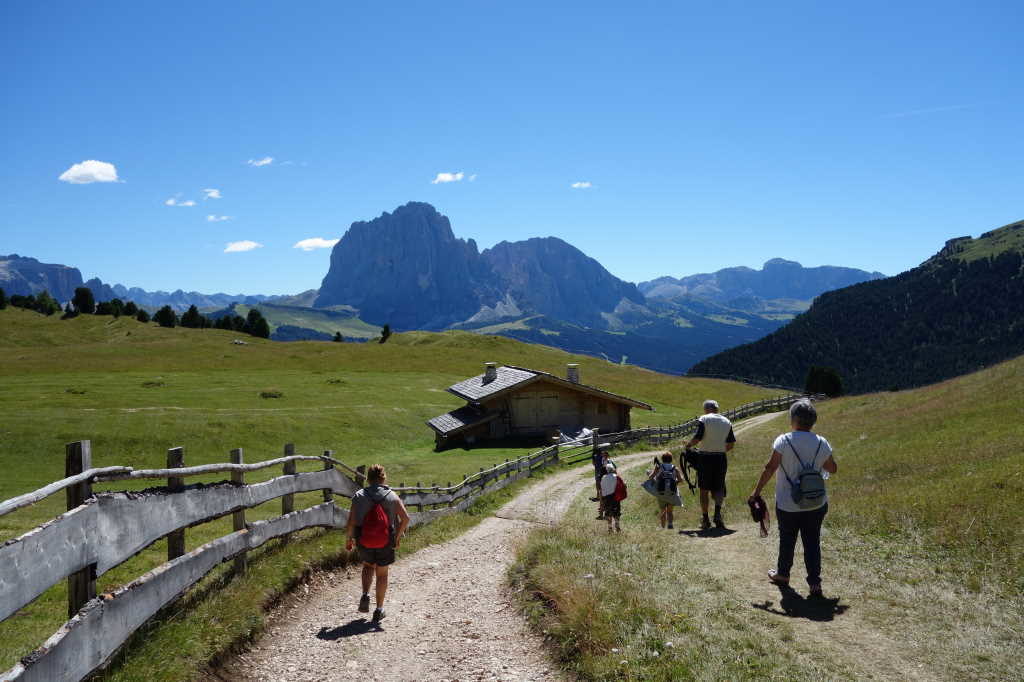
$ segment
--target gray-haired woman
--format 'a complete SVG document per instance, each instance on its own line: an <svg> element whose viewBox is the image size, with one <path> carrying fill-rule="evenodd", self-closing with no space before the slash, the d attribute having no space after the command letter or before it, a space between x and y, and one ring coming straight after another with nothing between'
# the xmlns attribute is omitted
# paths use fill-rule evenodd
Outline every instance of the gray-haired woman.
<svg viewBox="0 0 1024 682"><path fill-rule="evenodd" d="M771 455L750 497L751 502L760 495L762 490L778 469L782 469L776 479L776 508L780 539L777 567L768 572L769 579L777 585L788 585L798 534L802 540L808 585L812 596L822 595L820 535L821 526L828 509L828 500L824 490L821 472L836 473L837 467L829 442L811 431L818 417L811 401L801 400L791 405L790 414L792 432L778 436L774 442ZM805 495L801 493L804 488L809 492Z"/></svg>

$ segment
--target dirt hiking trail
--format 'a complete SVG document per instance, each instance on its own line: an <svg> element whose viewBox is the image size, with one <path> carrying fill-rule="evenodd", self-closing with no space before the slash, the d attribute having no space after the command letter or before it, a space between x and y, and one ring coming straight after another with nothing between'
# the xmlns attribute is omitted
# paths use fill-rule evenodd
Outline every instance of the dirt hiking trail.
<svg viewBox="0 0 1024 682"><path fill-rule="evenodd" d="M516 611L504 586L505 572L513 560L516 545L532 527L555 524L584 489L593 485L592 468L581 466L546 477L522 492L492 516L460 536L442 544L427 547L392 565L385 610L388 614L378 629L355 609L361 592L358 569L330 575L328 585L288 599L271 617L266 633L246 652L226 664L215 674L222 679L264 681L391 680L560 680L563 676L545 654L541 639ZM615 457L622 470L649 463L653 451ZM747 429L776 415L764 415L743 421L736 430Z"/></svg>

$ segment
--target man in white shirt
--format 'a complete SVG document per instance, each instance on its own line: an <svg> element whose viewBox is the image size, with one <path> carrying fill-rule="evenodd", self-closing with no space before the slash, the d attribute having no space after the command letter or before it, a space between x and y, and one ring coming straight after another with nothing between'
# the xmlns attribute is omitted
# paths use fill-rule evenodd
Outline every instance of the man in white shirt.
<svg viewBox="0 0 1024 682"><path fill-rule="evenodd" d="M713 495L715 502L714 522L717 528L726 529L722 516L722 506L726 494L727 452L733 448L736 441L730 420L719 414L718 402L710 399L703 402L704 415L699 418L698 428L694 436L686 445L687 451L700 442L701 448L698 457L698 483L702 513L701 530L708 530L711 526L709 515L709 497Z"/></svg>

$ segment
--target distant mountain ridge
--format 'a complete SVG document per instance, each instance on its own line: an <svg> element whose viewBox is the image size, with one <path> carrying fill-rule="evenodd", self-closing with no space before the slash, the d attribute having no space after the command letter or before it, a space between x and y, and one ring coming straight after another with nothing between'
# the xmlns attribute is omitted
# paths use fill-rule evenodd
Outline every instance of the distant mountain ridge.
<svg viewBox="0 0 1024 682"><path fill-rule="evenodd" d="M799 262L776 258L765 262L760 271L745 266L726 268L713 273L696 274L680 278L664 277L638 284L638 288L648 299L657 298L670 300L685 296L707 299L720 303L743 302L749 299L792 299L809 301L824 292L841 288L862 282L886 277L883 273L836 266L803 267Z"/></svg>
<svg viewBox="0 0 1024 682"><path fill-rule="evenodd" d="M914 387L964 374L1024 353L1024 220L986 233L976 239L964 237L948 240L942 250L919 266L895 277L870 281L822 294L807 311L782 328L757 341L710 356L692 368L691 373L743 376L765 383L802 386L811 365L836 368L849 392L857 392Z"/></svg>
<svg viewBox="0 0 1024 682"><path fill-rule="evenodd" d="M153 309L168 305L180 312L192 305L202 308L222 308L234 302L253 304L276 298L262 295L231 295L222 293L208 294L178 290L171 292L160 291L150 292L137 287L128 288L120 284L109 286L96 277L84 282L79 268L58 264L42 263L36 259L13 254L5 256L0 255L0 286L9 295L33 295L46 290L59 302L64 303L73 299L75 287L88 286L98 302L117 298L134 301L138 305Z"/></svg>

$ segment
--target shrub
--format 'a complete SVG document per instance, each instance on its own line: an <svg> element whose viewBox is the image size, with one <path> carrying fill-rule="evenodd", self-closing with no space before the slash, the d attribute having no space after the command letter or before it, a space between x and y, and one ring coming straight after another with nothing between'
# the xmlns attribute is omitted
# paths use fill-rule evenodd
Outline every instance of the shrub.
<svg viewBox="0 0 1024 682"><path fill-rule="evenodd" d="M48 316L52 315L61 310L59 303L45 290L36 295L34 310L40 313Z"/></svg>
<svg viewBox="0 0 1024 682"><path fill-rule="evenodd" d="M150 316L148 312L144 309L140 308L136 314L136 320L143 323L148 323L150 320Z"/></svg>
<svg viewBox="0 0 1024 682"><path fill-rule="evenodd" d="M332 340L334 342L343 342L344 340L339 330L334 336Z"/></svg>
<svg viewBox="0 0 1024 682"><path fill-rule="evenodd" d="M391 329L389 324L385 324L382 329L381 335L379 343L383 344L389 339L392 333Z"/></svg>
<svg viewBox="0 0 1024 682"><path fill-rule="evenodd" d="M259 395L262 398L266 399L275 398L279 398L283 397L283 393L281 391L273 390L268 390L266 391L261 391Z"/></svg>
<svg viewBox="0 0 1024 682"><path fill-rule="evenodd" d="M123 313L124 315L134 317L137 315L139 309L136 304L132 301L128 301L124 304Z"/></svg>
<svg viewBox="0 0 1024 682"><path fill-rule="evenodd" d="M76 313L69 302L65 307L64 312L61 319L69 319L77 316L78 315L77 311Z"/></svg>
<svg viewBox="0 0 1024 682"><path fill-rule="evenodd" d="M141 384L142 387L147 388L153 388L165 386L163 381L146 381Z"/></svg>
<svg viewBox="0 0 1024 682"><path fill-rule="evenodd" d="M843 392L842 381L837 371L834 368L813 366L809 370L805 384L805 392L814 394L823 393L831 397L839 397Z"/></svg>

